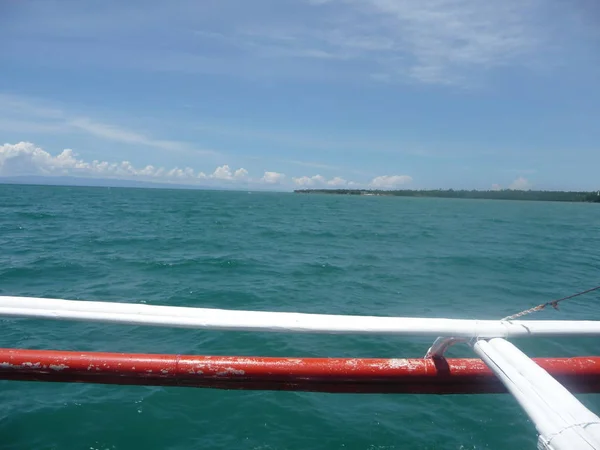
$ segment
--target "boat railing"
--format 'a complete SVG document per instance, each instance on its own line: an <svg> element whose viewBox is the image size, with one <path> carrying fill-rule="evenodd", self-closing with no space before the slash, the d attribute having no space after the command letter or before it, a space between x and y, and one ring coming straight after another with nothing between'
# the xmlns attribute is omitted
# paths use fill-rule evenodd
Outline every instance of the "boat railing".
<svg viewBox="0 0 600 450"><path fill-rule="evenodd" d="M530 358L505 339L519 337L551 337L600 336L600 321L548 320L476 320L433 318L355 316L259 311L248 311L41 298L0 296L0 317L45 319L218 330L307 333L424 336L437 338L424 358L405 359L345 358L278 358L270 357L165 355L18 349L0 349L0 379L34 381L80 382L119 384L137 384L242 389L302 390L323 392L456 394L463 393L510 392L534 423L539 434L538 449L600 449L600 418L580 403L566 387L575 392L600 392L600 357L583 355L575 358ZM468 343L480 358L444 358L445 351L454 343Z"/></svg>

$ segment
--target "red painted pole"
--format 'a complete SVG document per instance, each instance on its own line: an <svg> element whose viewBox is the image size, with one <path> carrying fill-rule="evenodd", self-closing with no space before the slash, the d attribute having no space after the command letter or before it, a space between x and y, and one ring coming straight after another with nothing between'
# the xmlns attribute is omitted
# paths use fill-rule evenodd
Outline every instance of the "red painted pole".
<svg viewBox="0 0 600 450"><path fill-rule="evenodd" d="M331 358L283 358L131 354L13 349L0 349L0 379L28 381L77 382L110 384L180 386L229 389L309 391L344 393L421 393L426 394L489 393L506 392L503 386L480 359L353 359ZM575 358L540 358L534 360L573 392L600 392L600 357L579 357Z"/></svg>

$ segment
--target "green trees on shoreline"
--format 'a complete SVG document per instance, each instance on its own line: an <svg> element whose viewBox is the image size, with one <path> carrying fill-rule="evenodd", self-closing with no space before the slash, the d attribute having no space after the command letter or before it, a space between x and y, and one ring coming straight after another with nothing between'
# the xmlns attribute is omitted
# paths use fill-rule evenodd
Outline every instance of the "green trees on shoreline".
<svg viewBox="0 0 600 450"><path fill-rule="evenodd" d="M559 191L536 191L530 190L526 191L518 190L491 190L487 191L471 190L374 190L348 189L301 189L293 191L296 193L307 194L361 195L384 196L413 197L448 198L478 199L517 200L540 201L581 202L587 202L600 203L600 191L585 192L581 191L577 192Z"/></svg>

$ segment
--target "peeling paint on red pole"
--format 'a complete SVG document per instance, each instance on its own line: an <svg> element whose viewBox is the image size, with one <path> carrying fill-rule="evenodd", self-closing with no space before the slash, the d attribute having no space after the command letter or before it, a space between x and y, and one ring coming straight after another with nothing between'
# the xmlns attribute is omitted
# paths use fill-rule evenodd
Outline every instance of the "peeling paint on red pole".
<svg viewBox="0 0 600 450"><path fill-rule="evenodd" d="M424 393L437 394L506 392L503 386L480 359L352 359L330 358L283 358L133 354L12 349L0 349L0 379L11 380L143 385L181 386L227 389L284 390L349 393ZM600 392L600 357L579 357L575 358L542 358L534 360L573 392Z"/></svg>

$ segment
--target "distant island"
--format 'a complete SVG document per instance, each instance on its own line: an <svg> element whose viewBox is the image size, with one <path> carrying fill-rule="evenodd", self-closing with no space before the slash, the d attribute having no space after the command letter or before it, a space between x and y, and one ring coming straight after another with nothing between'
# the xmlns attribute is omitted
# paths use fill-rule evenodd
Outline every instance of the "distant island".
<svg viewBox="0 0 600 450"><path fill-rule="evenodd" d="M476 199L513 200L538 201L583 202L600 203L600 191L584 192L558 191L510 190L512 189L496 190L455 190L451 189L445 190L373 190L351 189L302 189L293 191L296 193L305 194L324 194L345 195L378 196L418 197L441 198Z"/></svg>

